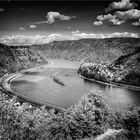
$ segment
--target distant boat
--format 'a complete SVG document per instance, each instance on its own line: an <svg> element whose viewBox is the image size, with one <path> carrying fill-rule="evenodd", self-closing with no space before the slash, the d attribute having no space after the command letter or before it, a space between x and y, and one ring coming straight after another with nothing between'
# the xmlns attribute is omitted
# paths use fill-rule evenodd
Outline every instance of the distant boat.
<svg viewBox="0 0 140 140"><path fill-rule="evenodd" d="M52 76L53 80L57 83L63 86L65 86L65 83L60 79L54 76Z"/></svg>

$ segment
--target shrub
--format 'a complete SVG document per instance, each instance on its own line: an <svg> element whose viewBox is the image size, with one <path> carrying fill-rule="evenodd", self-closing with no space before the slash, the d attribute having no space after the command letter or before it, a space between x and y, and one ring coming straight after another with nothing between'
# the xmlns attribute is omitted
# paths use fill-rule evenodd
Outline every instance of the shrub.
<svg viewBox="0 0 140 140"><path fill-rule="evenodd" d="M106 123L107 117L109 113L109 110L104 101L101 94L99 92L93 91L93 92L86 96L82 98L78 104L79 105L76 105L67 110L60 113L51 119L47 125L47 130L46 137L51 140L53 139L54 140L58 139L64 140L68 139L69 140L73 140L82 138L87 137L96 136L103 133L106 128Z"/></svg>
<svg viewBox="0 0 140 140"><path fill-rule="evenodd" d="M17 99L15 98L7 100L7 99L2 100L4 101L0 110L0 135L1 139L6 140L8 139L13 140L22 140L26 139L27 140L31 139L35 140L36 139L40 139L44 133L45 129L44 124L50 116L50 113L42 107L41 109L35 108L34 108L26 103L21 104L15 100Z"/></svg>
<svg viewBox="0 0 140 140"><path fill-rule="evenodd" d="M128 139L139 140L140 138L140 107L132 106L130 107L128 107L122 116L123 124L123 126L122 124L124 131L125 129L125 133Z"/></svg>
<svg viewBox="0 0 140 140"><path fill-rule="evenodd" d="M37 140L43 138L47 140L76 140L86 138L94 138L100 135L104 135L108 129L118 130L121 129L123 133L119 133L111 135L107 135L106 138L108 140L115 136L117 138L125 138L125 137L129 140L140 140L140 107L133 106L129 107L123 111L118 112L114 112L110 110L106 104L103 95L98 91L94 91L89 94L85 96L80 100L78 104L70 108L57 113L53 110L46 110L45 107L35 108L30 105L26 103L21 104L15 99L17 98L9 99L4 98L0 110L0 139L7 140L7 139L14 140Z"/></svg>

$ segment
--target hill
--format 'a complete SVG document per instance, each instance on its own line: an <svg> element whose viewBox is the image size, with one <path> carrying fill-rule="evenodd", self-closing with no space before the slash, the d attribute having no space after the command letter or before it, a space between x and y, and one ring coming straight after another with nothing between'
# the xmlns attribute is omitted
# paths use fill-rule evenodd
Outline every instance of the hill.
<svg viewBox="0 0 140 140"><path fill-rule="evenodd" d="M108 73L102 75L101 77L99 75L96 77L100 78L103 77L102 78L103 81L115 81L115 82L131 84L136 85L140 82L140 71L139 73L140 67L140 38L108 38L104 39L83 39L71 41L55 41L51 43L40 45L36 45L30 46L35 50L40 52L40 54L47 58L56 58L54 59L62 58L71 60L75 60L87 62L96 63L103 63L108 67L102 66L105 67L100 69L109 69ZM111 74L111 76L108 75Z"/></svg>
<svg viewBox="0 0 140 140"><path fill-rule="evenodd" d="M18 47L3 45L5 44L0 44L0 76L4 75L6 73L17 72L15 71L21 70L25 68L31 67L37 64L45 63L46 61L43 57L33 50L33 49L25 47L20 47L16 46Z"/></svg>
<svg viewBox="0 0 140 140"><path fill-rule="evenodd" d="M106 63L105 61L98 63L100 62L90 63L82 63L78 71L80 74L87 78L98 80L100 81L112 83L112 82L130 85L135 85L140 86L140 47L137 46L134 51L131 52L125 55L122 55L112 62Z"/></svg>
<svg viewBox="0 0 140 140"><path fill-rule="evenodd" d="M108 71L108 74L103 74L102 78L106 81L111 80L112 81L124 83L137 85L140 81L140 71L139 73L140 67L140 38L108 38L104 39L83 39L71 41L55 41L51 43L42 45L34 45L31 47L38 51L45 57L50 58L62 58L71 60L75 60L94 63L105 63L109 69L109 70L112 69L112 71ZM109 74L113 75L113 78L108 75ZM103 69L107 69L105 66ZM96 77L100 78L102 77L98 76Z"/></svg>
<svg viewBox="0 0 140 140"><path fill-rule="evenodd" d="M136 85L140 85L140 48L134 52L127 55L122 56L120 57L115 61L111 64L111 68L112 66L114 70L115 68L114 72L114 75L117 77L122 77L120 81L122 83L124 83Z"/></svg>
<svg viewBox="0 0 140 140"><path fill-rule="evenodd" d="M55 41L51 43L40 45L33 45L29 47L33 48L38 51L44 56L48 58L62 58L72 60L79 60L77 61L83 60L86 62L88 61L93 62L98 61L102 61L106 62L108 61L112 62L116 60L118 58L123 55L126 55L135 51L140 45L140 38L108 38L104 39L84 39L69 41Z"/></svg>
<svg viewBox="0 0 140 140"><path fill-rule="evenodd" d="M124 83L129 80L130 83L137 83L138 81L140 65L139 67L140 60L139 62L140 50L140 38L107 38L105 39L84 39L69 41L71 40L60 41L56 41L46 44L37 45L25 46L9 46L2 44L0 44L0 55L1 53L0 60L0 67L1 75L8 72L14 72L18 70L33 66L37 63L41 63L45 61L44 60L43 57L47 58L60 59L64 59L75 60L94 63L96 62L99 63L105 63L108 67L109 69L113 69L111 72L114 76L116 80L120 79L121 76L121 82ZM135 82L131 79L137 79Z"/></svg>

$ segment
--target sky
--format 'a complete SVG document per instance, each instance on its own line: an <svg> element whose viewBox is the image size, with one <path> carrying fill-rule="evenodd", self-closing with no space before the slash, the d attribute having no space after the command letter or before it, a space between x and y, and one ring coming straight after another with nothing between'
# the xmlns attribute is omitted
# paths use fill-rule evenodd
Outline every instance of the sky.
<svg viewBox="0 0 140 140"><path fill-rule="evenodd" d="M89 1L44 1L46 0L39 1L35 0L25 1L4 0L0 2L0 42L12 44L21 44L46 43L55 40L75 39L84 38L95 38L118 37L140 37L140 0L114 0L106 1L108 0L100 1L102 0L94 1L95 0Z"/></svg>

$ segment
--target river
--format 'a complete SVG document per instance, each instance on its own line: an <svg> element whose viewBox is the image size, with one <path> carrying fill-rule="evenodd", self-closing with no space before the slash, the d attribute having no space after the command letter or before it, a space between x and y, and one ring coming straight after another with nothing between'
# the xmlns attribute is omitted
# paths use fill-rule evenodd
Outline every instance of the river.
<svg viewBox="0 0 140 140"><path fill-rule="evenodd" d="M48 65L45 65L41 67L35 71L31 72L27 72L23 75L19 77L18 77L11 82L11 88L15 91L20 93L21 94L34 100L42 102L44 104L53 104L56 106L67 108L75 104L77 104L80 99L94 89L102 91L102 94L106 97L105 99L108 105L113 109L123 108L129 105L129 104L133 104L140 105L140 91L139 91L117 87L107 86L103 84L87 81L83 79L77 74L77 70L80 65L79 62L74 62L67 60L58 60L50 59L48 60L52 63ZM62 85L58 83L53 80L52 76L54 76L62 80L65 84L65 86Z"/></svg>

